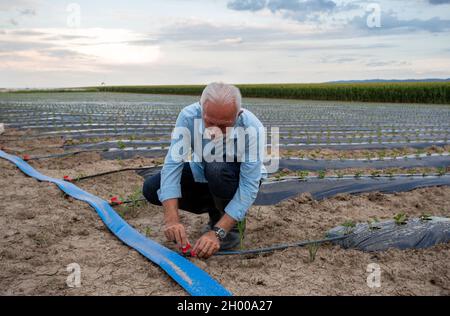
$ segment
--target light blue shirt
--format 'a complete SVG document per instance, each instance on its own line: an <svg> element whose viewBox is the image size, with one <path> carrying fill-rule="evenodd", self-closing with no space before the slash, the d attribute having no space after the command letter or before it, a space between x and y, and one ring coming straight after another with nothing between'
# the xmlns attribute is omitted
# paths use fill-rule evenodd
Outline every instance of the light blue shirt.
<svg viewBox="0 0 450 316"><path fill-rule="evenodd" d="M180 183L184 162L189 161L192 172L195 182L207 183L204 173L204 165L203 149L206 143L211 143L210 139L205 140L203 136L205 129L202 117L202 108L198 102L184 108L180 113L174 126L180 128L175 130L183 130L193 136L190 143L184 142L188 149L193 155L185 155L181 158L179 156L171 154L175 148L179 148L182 143L181 134L176 135L172 132L172 138L170 147L165 159L163 167L161 171L161 183L160 188L157 193L160 201L176 198L181 198L181 187ZM250 148L260 147L265 142L265 138L247 137L245 140L245 150L246 156L241 156L239 186L233 198L225 208L225 212L234 219L238 221L243 219L256 198L259 188L260 180L266 176L266 170L263 164L264 157L261 151L258 151L259 154L251 159L249 153ZM240 127L245 129L251 127L258 132L257 137L260 137L264 129L263 125L255 115L246 109L242 109L243 111L239 116L235 123L234 128ZM201 159L196 154L194 140L195 137L200 137L201 142ZM237 133L227 133L226 137L237 139ZM234 147L234 157L239 156L239 150ZM226 149L225 145L222 151L226 153Z"/></svg>

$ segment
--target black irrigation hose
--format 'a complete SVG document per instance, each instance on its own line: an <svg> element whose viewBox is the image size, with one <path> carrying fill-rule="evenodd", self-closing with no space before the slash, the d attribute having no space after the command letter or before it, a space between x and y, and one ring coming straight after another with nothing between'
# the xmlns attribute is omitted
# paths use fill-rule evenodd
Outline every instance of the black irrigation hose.
<svg viewBox="0 0 450 316"><path fill-rule="evenodd" d="M59 154L55 154L44 156L30 157L24 160L28 161L33 160L47 159L54 158L58 158L70 156L84 153L91 152L105 152L109 150L105 149L92 149L90 150L86 150L71 152Z"/></svg>
<svg viewBox="0 0 450 316"><path fill-rule="evenodd" d="M244 255L259 254L273 252L279 250L284 250L290 248L297 247L301 247L309 245L318 244L316 245L323 244L329 242L346 239L352 234L348 234L342 236L327 238L316 240L312 240L302 241L290 244L280 244L262 248L242 250L232 250L220 251L215 254L216 256L233 255ZM124 204L135 203L141 201L146 201L145 197L140 199L123 201L119 204ZM120 205L116 203L112 203L113 206ZM190 254L181 254L186 256Z"/></svg>
<svg viewBox="0 0 450 316"><path fill-rule="evenodd" d="M241 255L258 254L271 252L279 250L283 250L288 248L299 247L316 244L321 244L338 240L344 240L352 234L345 235L336 237L326 238L318 240L314 240L302 241L290 244L284 244L274 245L269 247L253 249L244 250L228 251L220 251L214 254L218 256L229 255Z"/></svg>
<svg viewBox="0 0 450 316"><path fill-rule="evenodd" d="M109 171L101 173L91 175L80 177L73 179L74 182L82 180L94 178L96 177L108 175L122 172L129 171L149 170L155 168L159 168L160 166L158 165L156 166L136 167L125 168L116 170Z"/></svg>
<svg viewBox="0 0 450 316"><path fill-rule="evenodd" d="M111 203L109 204L114 205L129 204L143 201L147 201L145 197L141 197L141 198L133 200L128 200L122 201L119 203Z"/></svg>

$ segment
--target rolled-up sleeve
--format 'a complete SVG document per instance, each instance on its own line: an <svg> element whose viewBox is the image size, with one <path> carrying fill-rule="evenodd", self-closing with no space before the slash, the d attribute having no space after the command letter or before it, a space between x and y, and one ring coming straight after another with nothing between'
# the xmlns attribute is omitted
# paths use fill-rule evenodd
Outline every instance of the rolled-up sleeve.
<svg viewBox="0 0 450 316"><path fill-rule="evenodd" d="M240 172L239 186L233 198L225 208L225 211L229 216L238 221L242 220L245 216L248 210L254 202L257 196L259 189L259 185L261 177L261 162L245 162L241 163Z"/></svg>
<svg viewBox="0 0 450 316"><path fill-rule="evenodd" d="M261 171L263 162L263 158L259 154L255 160L256 161L247 161L241 162L240 171L239 186L233 198L225 208L226 213L235 220L240 221L244 218L248 210L254 202L257 196L259 190L261 177L262 177ZM255 150L253 149L258 146L258 142L259 132L258 137L249 139L247 151Z"/></svg>
<svg viewBox="0 0 450 316"><path fill-rule="evenodd" d="M183 166L184 162L189 154L189 152L181 151L184 142L184 148L187 149L190 145L190 139L184 138L191 135L185 134L189 132L187 120L182 110L179 115L176 122L174 131L172 133L171 145L166 155L163 167L161 171L161 179L160 188L157 192L159 200L163 202L168 199L181 198L181 186L180 184Z"/></svg>

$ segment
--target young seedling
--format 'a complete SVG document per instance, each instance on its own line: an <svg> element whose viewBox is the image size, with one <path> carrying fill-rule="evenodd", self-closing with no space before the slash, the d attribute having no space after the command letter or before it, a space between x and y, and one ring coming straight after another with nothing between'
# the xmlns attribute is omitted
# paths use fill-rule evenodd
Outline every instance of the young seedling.
<svg viewBox="0 0 450 316"><path fill-rule="evenodd" d="M445 175L446 171L447 170L443 167L438 167L437 170L438 175L441 176Z"/></svg>
<svg viewBox="0 0 450 316"><path fill-rule="evenodd" d="M152 231L151 227L147 226L145 229L145 235L146 237L150 237L152 233Z"/></svg>
<svg viewBox="0 0 450 316"><path fill-rule="evenodd" d="M123 141L118 141L117 145L118 145L119 148L123 150L126 146Z"/></svg>
<svg viewBox="0 0 450 316"><path fill-rule="evenodd" d="M132 201L131 202L131 206L132 206L134 210L134 208L139 206L141 201L140 200L140 199L142 195L142 191L140 187L136 187L133 193L128 196L128 200Z"/></svg>
<svg viewBox="0 0 450 316"><path fill-rule="evenodd" d="M394 176L394 172L390 170L386 171L387 176L391 178L395 177Z"/></svg>
<svg viewBox="0 0 450 316"><path fill-rule="evenodd" d="M344 174L342 171L336 171L336 174L338 178L343 178Z"/></svg>
<svg viewBox="0 0 450 316"><path fill-rule="evenodd" d="M309 175L309 172L304 170L301 170L297 172L298 177L303 180Z"/></svg>
<svg viewBox="0 0 450 316"><path fill-rule="evenodd" d="M416 174L416 170L414 169L408 169L407 172L409 176L414 176L412 175Z"/></svg>
<svg viewBox="0 0 450 316"><path fill-rule="evenodd" d="M360 178L362 176L362 172L361 171L357 171L357 173L356 171L354 177L356 178Z"/></svg>
<svg viewBox="0 0 450 316"><path fill-rule="evenodd" d="M407 222L407 215L403 213L400 213L396 214L393 218L395 221L396 225L405 225Z"/></svg>
<svg viewBox="0 0 450 316"><path fill-rule="evenodd" d="M245 231L246 225L246 218L244 218L244 219L238 222L237 225L239 233L240 243L240 248L242 251L243 247L243 243Z"/></svg>
<svg viewBox="0 0 450 316"><path fill-rule="evenodd" d="M369 229L372 230L380 229L380 227L376 225L379 221L377 217L372 217L374 218L371 218L367 221Z"/></svg>
<svg viewBox="0 0 450 316"><path fill-rule="evenodd" d="M315 261L316 255L319 248L320 248L320 244L316 243L310 243L312 244L308 244L309 259L309 263L311 263Z"/></svg>
<svg viewBox="0 0 450 316"><path fill-rule="evenodd" d="M75 177L74 181L78 181L82 178L86 176L84 173L79 173L81 174L78 174L76 178Z"/></svg>
<svg viewBox="0 0 450 316"><path fill-rule="evenodd" d="M318 178L322 179L325 178L326 172L325 170L320 170L318 173Z"/></svg>
<svg viewBox="0 0 450 316"><path fill-rule="evenodd" d="M379 177L380 175L380 171L378 170L373 170L371 173L371 177L375 178L373 177Z"/></svg>
<svg viewBox="0 0 450 316"><path fill-rule="evenodd" d="M350 220L349 220L345 222L340 226L342 226L346 228L345 230L345 234L347 235L351 233L356 226L356 223Z"/></svg>

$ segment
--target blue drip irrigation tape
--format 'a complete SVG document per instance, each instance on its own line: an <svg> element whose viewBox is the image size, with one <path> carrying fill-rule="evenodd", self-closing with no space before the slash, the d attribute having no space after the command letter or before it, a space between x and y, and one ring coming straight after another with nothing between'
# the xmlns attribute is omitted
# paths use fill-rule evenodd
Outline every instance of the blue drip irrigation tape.
<svg viewBox="0 0 450 316"><path fill-rule="evenodd" d="M45 176L34 169L28 164L17 156L10 155L0 150L0 158L6 159L13 163L23 172L29 176L41 181L47 181L56 184L62 191L76 199L87 202L94 208L102 220L115 236L128 245L159 266L165 271L181 286L191 295L200 296L232 296L231 292L226 289L213 279L205 272L186 259L175 252L145 237L133 228L117 214L108 202L79 188L70 182Z"/></svg>

